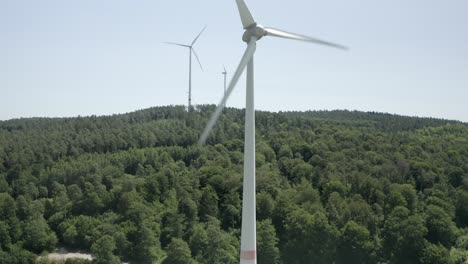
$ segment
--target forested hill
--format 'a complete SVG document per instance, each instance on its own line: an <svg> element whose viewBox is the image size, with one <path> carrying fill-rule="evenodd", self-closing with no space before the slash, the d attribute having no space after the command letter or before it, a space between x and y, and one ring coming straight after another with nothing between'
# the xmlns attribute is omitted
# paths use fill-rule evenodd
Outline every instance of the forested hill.
<svg viewBox="0 0 468 264"><path fill-rule="evenodd" d="M47 159L57 160L62 157L71 156L92 152L111 152L133 148L138 148L176 145L185 147L195 144L215 106L197 106L195 113L188 114L183 106L156 107L125 114L109 116L97 116L70 118L32 118L14 119L0 122L0 158L4 160L4 167L11 168L15 163L29 164ZM258 112L256 117L257 129L264 132L273 126L280 131L287 126L293 128L301 128L301 124L306 124L308 129L319 126L365 128L387 132L409 131L427 127L438 127L448 125L463 124L459 122L440 119L410 117L371 112L341 111L329 111L283 112L278 113ZM233 135L237 139L243 140L243 122L244 110L230 108L225 110L225 116L221 119L223 125L218 126L218 133L226 134L227 138L232 139ZM15 156L3 159L2 152L22 153L19 161ZM223 143L224 138L211 137L210 143ZM236 133L227 127L236 126Z"/></svg>
<svg viewBox="0 0 468 264"><path fill-rule="evenodd" d="M198 107L188 114L183 106L157 107L120 115L96 117L19 119L0 122L0 263L34 263L37 255L60 246L92 252L96 263L118 263L125 260L134 263L238 263L242 182L244 110L230 108L225 110L206 146L196 145L199 136L214 109L212 105ZM316 111L312 112L257 112L257 209L258 263L284 264L331 263L465 263L468 259L468 125L460 122L428 118L406 117L386 114L343 111Z"/></svg>

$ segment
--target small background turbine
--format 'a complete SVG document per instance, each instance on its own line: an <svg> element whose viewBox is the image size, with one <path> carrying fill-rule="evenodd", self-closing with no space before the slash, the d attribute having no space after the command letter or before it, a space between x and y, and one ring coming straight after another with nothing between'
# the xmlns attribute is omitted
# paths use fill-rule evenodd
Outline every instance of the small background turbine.
<svg viewBox="0 0 468 264"><path fill-rule="evenodd" d="M189 49L189 78L188 99L188 111L190 112L192 109L192 102L191 104L192 98L192 53L194 54L197 60L201 70L203 71L203 68L198 56L194 48L193 47L196 42L206 28L206 25L194 39L191 43L192 44L185 44L170 42L164 42L167 44L179 46L184 47Z"/></svg>
<svg viewBox="0 0 468 264"><path fill-rule="evenodd" d="M224 71L222 73L224 76L224 91L223 96L226 96L226 90L227 78L227 74L228 74L226 69L224 65L223 64ZM226 107L226 104L224 104L224 107Z"/></svg>

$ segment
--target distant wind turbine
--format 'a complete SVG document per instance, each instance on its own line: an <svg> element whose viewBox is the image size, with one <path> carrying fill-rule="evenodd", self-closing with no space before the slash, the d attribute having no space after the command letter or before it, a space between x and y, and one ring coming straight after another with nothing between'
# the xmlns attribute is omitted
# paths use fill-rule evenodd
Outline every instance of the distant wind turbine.
<svg viewBox="0 0 468 264"><path fill-rule="evenodd" d="M199 140L199 144L204 144L212 129L220 115L226 102L233 90L244 69L247 67L246 109L245 116L245 136L244 159L243 195L242 212L241 241L240 264L252 264L256 263L257 256L256 247L256 216L255 177L255 121L254 98L254 55L256 48L256 42L265 36L271 36L309 42L346 50L346 47L321 40L272 28L264 27L256 23L248 8L243 0L236 0L242 23L245 30L242 38L248 45L246 50L234 74L225 94L208 123Z"/></svg>
<svg viewBox="0 0 468 264"><path fill-rule="evenodd" d="M226 88L227 74L228 74L226 69L224 65L223 64L224 71L222 73L224 76L224 92L223 96L226 96ZM226 104L224 104L224 107L226 107Z"/></svg>
<svg viewBox="0 0 468 264"><path fill-rule="evenodd" d="M191 101L192 99L192 53L194 54L199 64L202 71L203 71L203 68L201 64L198 56L193 47L196 42L206 28L206 25L201 31L195 38L190 45L171 42L165 42L166 44L175 45L187 48L189 49L189 81L188 102L188 111L191 111L192 107Z"/></svg>

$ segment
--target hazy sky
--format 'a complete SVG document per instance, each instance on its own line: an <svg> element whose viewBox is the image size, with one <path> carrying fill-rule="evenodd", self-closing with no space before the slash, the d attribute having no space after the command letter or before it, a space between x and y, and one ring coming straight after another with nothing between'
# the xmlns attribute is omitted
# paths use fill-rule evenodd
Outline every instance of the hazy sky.
<svg viewBox="0 0 468 264"><path fill-rule="evenodd" d="M232 72L236 67L245 48L241 38L243 32L234 0L131 0L0 0L0 119L37 116L67 116L121 113L159 105L178 105L187 103L188 50L163 44L164 41L190 42L205 24L209 26L195 47L205 70L193 67L193 104L218 103L223 93L222 64ZM259 42L255 58L256 70L256 109L274 111L285 110L344 109L386 112L407 115L428 116L468 121L468 0L329 0L325 1L303 0L246 0L256 20L263 25L308 35L343 44L352 48L347 52L305 43L265 37ZM245 82L242 78L227 106L245 107Z"/></svg>

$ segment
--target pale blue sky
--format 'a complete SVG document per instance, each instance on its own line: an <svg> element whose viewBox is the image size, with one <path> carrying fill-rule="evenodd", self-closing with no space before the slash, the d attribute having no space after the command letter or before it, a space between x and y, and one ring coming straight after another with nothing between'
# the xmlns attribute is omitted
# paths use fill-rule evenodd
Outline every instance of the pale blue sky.
<svg viewBox="0 0 468 264"><path fill-rule="evenodd" d="M78 0L0 0L0 119L37 116L67 116L121 113L159 105L187 104L187 69L188 51L177 47L165 45L163 41L190 42L205 24L208 28L195 47L206 70L193 67L193 104L218 103L222 93L223 77L221 73L223 63L231 73L237 65L245 47L241 39L243 31L234 0L145 0ZM259 42L256 57L256 108L269 111L292 110L346 109L395 113L405 115L427 116L468 121L468 1L464 0L329 0L325 1L303 0L246 0L256 20L264 25L304 34L343 44L352 48L348 52L297 42L265 37ZM244 107L245 84L242 78L227 106Z"/></svg>

